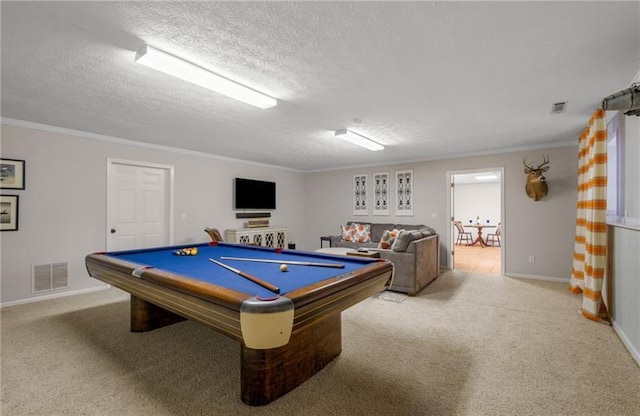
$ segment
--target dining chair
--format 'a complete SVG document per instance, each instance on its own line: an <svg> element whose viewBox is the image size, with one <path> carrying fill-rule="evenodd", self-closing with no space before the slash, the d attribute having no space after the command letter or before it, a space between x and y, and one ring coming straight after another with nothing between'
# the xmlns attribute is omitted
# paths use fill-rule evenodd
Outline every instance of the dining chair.
<svg viewBox="0 0 640 416"><path fill-rule="evenodd" d="M501 232L501 223L498 223L497 227L496 228L495 233L490 233L486 235L486 239L485 240L487 244L493 246L497 243L497 246L501 246L500 238Z"/></svg>
<svg viewBox="0 0 640 416"><path fill-rule="evenodd" d="M455 221L454 224L457 229L458 233L457 239L456 240L456 244L462 244L463 241L465 241L467 245L471 244L473 240L471 233L465 231L464 227L462 225L461 221Z"/></svg>

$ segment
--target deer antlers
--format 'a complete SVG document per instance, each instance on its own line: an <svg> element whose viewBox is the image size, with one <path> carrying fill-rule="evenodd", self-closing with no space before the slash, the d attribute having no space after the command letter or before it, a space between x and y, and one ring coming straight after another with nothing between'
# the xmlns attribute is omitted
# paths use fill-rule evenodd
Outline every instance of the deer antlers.
<svg viewBox="0 0 640 416"><path fill-rule="evenodd" d="M525 167L531 170L538 170L545 166L545 165L549 164L549 160L548 156L543 156L543 163L534 168L534 167L527 165L526 161L526 157L527 156L523 157L523 163Z"/></svg>

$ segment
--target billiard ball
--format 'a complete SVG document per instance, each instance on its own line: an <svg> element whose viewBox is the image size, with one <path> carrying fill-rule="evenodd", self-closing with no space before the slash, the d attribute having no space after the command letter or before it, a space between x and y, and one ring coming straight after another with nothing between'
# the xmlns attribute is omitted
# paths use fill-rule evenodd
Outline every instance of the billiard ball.
<svg viewBox="0 0 640 416"><path fill-rule="evenodd" d="M288 271L288 267L287 264L281 264L280 268L281 272L285 272Z"/></svg>
<svg viewBox="0 0 640 416"><path fill-rule="evenodd" d="M198 251L197 247L188 247L190 248L185 248L177 250L174 250L173 253L174 255L183 256L193 256L197 255Z"/></svg>

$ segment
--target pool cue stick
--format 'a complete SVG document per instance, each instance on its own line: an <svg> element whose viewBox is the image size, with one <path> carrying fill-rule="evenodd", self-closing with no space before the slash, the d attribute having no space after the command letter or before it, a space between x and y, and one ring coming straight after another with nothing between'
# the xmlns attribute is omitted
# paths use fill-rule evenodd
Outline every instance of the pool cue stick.
<svg viewBox="0 0 640 416"><path fill-rule="evenodd" d="M228 260L233 260L255 262L273 263L282 264L298 265L307 266L328 267L337 268L344 268L346 265L339 263L328 263L306 262L298 261L278 260L258 259L248 258L230 257L222 256L221 259Z"/></svg>
<svg viewBox="0 0 640 416"><path fill-rule="evenodd" d="M265 288L277 294L280 294L280 289L274 285L261 279L237 269L222 263L212 258L209 258L210 261L237 274Z"/></svg>

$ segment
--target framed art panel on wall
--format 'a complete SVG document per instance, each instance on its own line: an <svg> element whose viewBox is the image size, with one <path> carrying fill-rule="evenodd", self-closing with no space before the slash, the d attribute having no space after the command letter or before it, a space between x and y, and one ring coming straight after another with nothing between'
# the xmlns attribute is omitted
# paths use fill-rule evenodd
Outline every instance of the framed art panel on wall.
<svg viewBox="0 0 640 416"><path fill-rule="evenodd" d="M17 231L18 229L19 199L19 195L2 195L0 198L0 231Z"/></svg>
<svg viewBox="0 0 640 416"><path fill-rule="evenodd" d="M361 174L359 175L354 175L353 180L353 215L368 215L367 196L366 188L367 186L367 174Z"/></svg>
<svg viewBox="0 0 640 416"><path fill-rule="evenodd" d="M389 172L385 172L381 173L373 173L373 188L374 196L373 211L373 215L389 215Z"/></svg>
<svg viewBox="0 0 640 416"><path fill-rule="evenodd" d="M25 190L25 160L20 160L8 159L2 158L0 161L0 189L8 189Z"/></svg>
<svg viewBox="0 0 640 416"><path fill-rule="evenodd" d="M396 204L396 216L413 216L413 170L407 170L405 171L397 171L395 175L396 179L396 193L397 197Z"/></svg>

